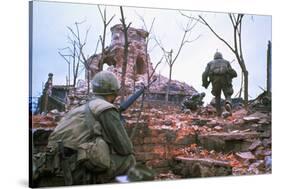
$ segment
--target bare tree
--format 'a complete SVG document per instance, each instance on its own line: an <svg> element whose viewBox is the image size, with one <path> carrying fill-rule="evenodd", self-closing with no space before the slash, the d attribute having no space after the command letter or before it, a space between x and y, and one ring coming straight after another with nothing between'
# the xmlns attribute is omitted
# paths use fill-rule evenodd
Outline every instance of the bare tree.
<svg viewBox="0 0 281 189"><path fill-rule="evenodd" d="M242 78L241 85L244 85L244 100L245 108L249 107L248 106L248 71L243 57L242 44L242 39L241 35L242 31L242 20L244 16L244 14L237 14L229 13L228 15L232 25L233 32L234 42L233 46L217 33L213 28L207 21L207 20L200 15L199 15L197 20L202 24L208 27L211 32L221 41L233 52L239 64L243 74ZM182 15L188 17L186 18L190 18L191 17L186 15L181 12Z"/></svg>
<svg viewBox="0 0 281 189"><path fill-rule="evenodd" d="M176 52L174 58L173 55L173 49L172 49L169 51L166 50L163 46L160 41L155 38L155 40L156 42L163 52L163 53L165 60L169 67L169 78L166 91L165 100L167 103L168 101L170 90L170 86L172 75L172 70L175 63L183 47L186 43L190 43L196 40L200 37L200 35L196 38L193 40L189 40L190 35L195 26L196 26L197 22L198 21L194 22L195 19L191 18L190 18L188 22L183 30L184 30L180 45L179 46L177 51Z"/></svg>
<svg viewBox="0 0 281 189"><path fill-rule="evenodd" d="M86 56L84 52L84 48L87 42L88 32L89 34L90 27L87 29L83 40L80 38L82 38L80 32L79 25L83 24L86 21L81 21L83 22L75 22L75 29L74 29L67 25L67 29L70 31L70 35L68 35L68 41L72 46L73 47L68 47L61 49L60 49L59 53L69 65L68 70L69 74L68 79L70 79L70 65L72 61L73 67L73 86L75 87L80 65L81 62L83 66L89 73L90 67L89 69L89 64L87 60ZM87 74L88 84L88 95L89 93L90 86L89 82L90 78L90 74ZM62 51L67 49L69 54L64 54L60 51ZM98 42L97 45L98 47ZM68 57L69 59L66 58Z"/></svg>
<svg viewBox="0 0 281 189"><path fill-rule="evenodd" d="M121 102L125 101L124 100L125 93L126 89L125 84L125 78L127 66L128 56L129 41L128 40L128 30L131 24L130 22L128 25L126 24L124 15L122 6L120 6L121 17L120 21L121 21L123 27L124 39L124 58L122 66L121 86Z"/></svg>
<svg viewBox="0 0 281 189"><path fill-rule="evenodd" d="M154 75L158 66L161 64L164 57L162 56L161 58L156 64L152 71L152 73L150 73L149 78L148 80L151 81L151 79Z"/></svg>
<svg viewBox="0 0 281 189"><path fill-rule="evenodd" d="M71 86L70 81L71 78L70 73L70 69L72 63L72 68L73 80L72 84L74 88L76 85L77 78L78 76L79 66L80 66L79 62L80 54L78 56L76 50L77 46L76 41L73 41L71 42L72 48L68 47L61 49L59 49L59 55L67 62L68 66L68 70L67 85ZM64 54L66 53L65 51L67 50L69 54Z"/></svg>
<svg viewBox="0 0 281 189"><path fill-rule="evenodd" d="M102 48L101 57L99 61L98 67L100 71L102 70L105 54L105 45L106 35L106 31L108 26L115 16L114 14L112 17L108 20L110 21L107 21L106 8L105 6L103 14L102 12L99 5L98 4L98 8L103 22L103 35L101 36L100 34L99 39L101 42Z"/></svg>

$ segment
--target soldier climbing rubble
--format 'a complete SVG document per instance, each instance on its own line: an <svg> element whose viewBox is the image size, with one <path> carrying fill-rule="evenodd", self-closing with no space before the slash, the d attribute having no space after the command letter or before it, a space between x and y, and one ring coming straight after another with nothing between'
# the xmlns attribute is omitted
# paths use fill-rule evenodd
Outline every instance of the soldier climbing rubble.
<svg viewBox="0 0 281 189"><path fill-rule="evenodd" d="M217 116L221 116L222 112L221 105L221 92L223 91L225 98L226 98L225 105L224 105L227 112L227 115L231 115L232 106L231 101L231 95L233 94L232 79L238 76L236 72L231 66L229 62L230 61L225 60L220 52L216 52L214 56L214 60L213 60L207 64L206 68L202 75L202 86L206 88L206 90L211 82L212 84L212 89L211 93L215 96L216 104L216 108Z"/></svg>

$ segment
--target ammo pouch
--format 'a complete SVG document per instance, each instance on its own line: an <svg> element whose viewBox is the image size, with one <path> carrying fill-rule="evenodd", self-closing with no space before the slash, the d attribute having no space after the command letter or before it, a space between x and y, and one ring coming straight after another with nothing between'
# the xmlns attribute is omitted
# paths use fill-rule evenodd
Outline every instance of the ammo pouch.
<svg viewBox="0 0 281 189"><path fill-rule="evenodd" d="M100 137L96 137L93 142L84 143L79 146L77 150L77 159L78 163L84 163L87 169L91 170L92 171L102 171L107 169L110 168L110 150L108 144Z"/></svg>

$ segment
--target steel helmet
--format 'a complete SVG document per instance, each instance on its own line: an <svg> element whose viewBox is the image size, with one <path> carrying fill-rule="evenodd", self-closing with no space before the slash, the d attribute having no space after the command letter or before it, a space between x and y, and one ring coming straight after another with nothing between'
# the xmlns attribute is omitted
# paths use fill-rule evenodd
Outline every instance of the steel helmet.
<svg viewBox="0 0 281 189"><path fill-rule="evenodd" d="M103 95L117 94L120 88L120 85L116 77L112 72L106 71L100 71L93 77L92 84L92 89L94 94Z"/></svg>
<svg viewBox="0 0 281 189"><path fill-rule="evenodd" d="M222 59L223 58L222 53L218 52L217 51L214 55L214 59Z"/></svg>

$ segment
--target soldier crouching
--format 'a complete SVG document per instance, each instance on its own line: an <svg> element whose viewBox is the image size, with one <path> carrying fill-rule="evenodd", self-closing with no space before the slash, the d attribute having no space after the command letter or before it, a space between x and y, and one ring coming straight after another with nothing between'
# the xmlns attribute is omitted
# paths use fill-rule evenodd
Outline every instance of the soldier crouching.
<svg viewBox="0 0 281 189"><path fill-rule="evenodd" d="M133 146L121 122L119 113L117 108L112 104L117 96L120 86L116 78L111 72L101 71L94 76L92 83L94 97L87 103L68 112L49 137L48 146L49 151L45 153L44 163L40 165L36 164L38 170L46 168L49 170L49 174L41 175L39 170L36 180L34 177L34 187L68 185L75 185L112 182L115 177L119 175L124 175L130 168L135 166L135 158L133 154ZM46 157L50 157L48 161Z"/></svg>

